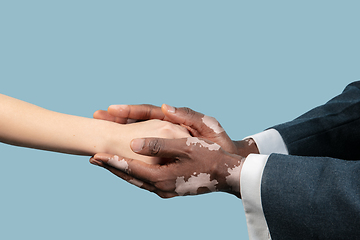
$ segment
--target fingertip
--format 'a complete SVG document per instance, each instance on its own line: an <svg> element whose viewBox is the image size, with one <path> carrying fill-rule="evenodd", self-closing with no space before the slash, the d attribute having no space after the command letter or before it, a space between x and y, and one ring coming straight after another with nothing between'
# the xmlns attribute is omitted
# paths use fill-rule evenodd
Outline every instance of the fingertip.
<svg viewBox="0 0 360 240"><path fill-rule="evenodd" d="M120 115L125 114L126 116L129 111L129 106L127 105L110 105L108 108L108 112L113 115L117 115L116 116L120 114Z"/></svg>
<svg viewBox="0 0 360 240"><path fill-rule="evenodd" d="M89 161L91 164L95 164L95 160L96 161L92 156L89 160Z"/></svg>
<svg viewBox="0 0 360 240"><path fill-rule="evenodd" d="M102 110L98 110L93 113L93 118L97 119L101 118L102 114Z"/></svg>
<svg viewBox="0 0 360 240"><path fill-rule="evenodd" d="M107 111L103 110L96 110L98 111L94 112L93 117L95 119L102 120L111 121L115 122L116 121L116 117L108 113Z"/></svg>
<svg viewBox="0 0 360 240"><path fill-rule="evenodd" d="M108 161L112 159L117 157L118 159L118 156L109 154L102 153L98 153L96 154L91 158L94 159L96 161L105 162L103 163L108 163Z"/></svg>
<svg viewBox="0 0 360 240"><path fill-rule="evenodd" d="M94 165L98 166L103 167L103 163L99 161L95 160L97 159L91 158L90 158L89 162L93 165Z"/></svg>
<svg viewBox="0 0 360 240"><path fill-rule="evenodd" d="M169 105L165 104L163 104L161 108L162 108L163 112L166 113L174 114L176 110L175 108Z"/></svg>

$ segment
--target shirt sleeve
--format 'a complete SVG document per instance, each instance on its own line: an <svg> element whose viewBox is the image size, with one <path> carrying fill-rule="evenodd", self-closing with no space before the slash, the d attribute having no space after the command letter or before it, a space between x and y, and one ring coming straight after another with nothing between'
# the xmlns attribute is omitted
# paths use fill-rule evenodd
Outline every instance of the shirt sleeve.
<svg viewBox="0 0 360 240"><path fill-rule="evenodd" d="M283 154L288 155L288 151L284 141L282 137L278 131L274 129L269 129L254 135L247 137L248 138L252 138L256 143L260 153L261 154L269 155L273 153Z"/></svg>
<svg viewBox="0 0 360 240"><path fill-rule="evenodd" d="M266 164L269 155L250 154L246 159L243 166L240 179L242 200L247 224L249 239L252 240L260 240L271 239L265 218L263 211L261 199L261 182L262 174Z"/></svg>
<svg viewBox="0 0 360 240"><path fill-rule="evenodd" d="M269 155L273 153L288 154L286 146L281 136L277 130L273 129L269 129L265 131L248 137L246 138L252 138L256 143L259 150L260 154L250 154L246 159L242 169L240 182L241 186L241 194L246 218L249 237L250 240L256 240L271 239L271 238L263 211L261 199L261 182L264 169L268 159Z"/></svg>

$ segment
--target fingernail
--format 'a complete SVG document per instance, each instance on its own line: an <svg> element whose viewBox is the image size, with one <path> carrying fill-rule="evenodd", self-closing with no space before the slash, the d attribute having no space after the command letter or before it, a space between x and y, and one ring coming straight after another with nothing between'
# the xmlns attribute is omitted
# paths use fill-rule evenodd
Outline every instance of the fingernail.
<svg viewBox="0 0 360 240"><path fill-rule="evenodd" d="M138 152L142 150L144 146L145 142L145 140L143 139L135 139L131 141L131 147L134 152Z"/></svg>
<svg viewBox="0 0 360 240"><path fill-rule="evenodd" d="M175 108L166 104L164 104L165 107L168 113L175 113Z"/></svg>

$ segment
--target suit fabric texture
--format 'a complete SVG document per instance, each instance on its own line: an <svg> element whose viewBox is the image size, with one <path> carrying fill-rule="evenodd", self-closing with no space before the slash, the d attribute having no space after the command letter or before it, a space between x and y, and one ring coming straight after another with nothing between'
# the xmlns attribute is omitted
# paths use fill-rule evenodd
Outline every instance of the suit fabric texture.
<svg viewBox="0 0 360 240"><path fill-rule="evenodd" d="M261 199L264 213L272 239L360 239L360 81L349 84L342 93L325 104L314 109L291 121L274 127L281 135L288 149L289 155L271 154L267 162L263 174L261 186Z"/></svg>

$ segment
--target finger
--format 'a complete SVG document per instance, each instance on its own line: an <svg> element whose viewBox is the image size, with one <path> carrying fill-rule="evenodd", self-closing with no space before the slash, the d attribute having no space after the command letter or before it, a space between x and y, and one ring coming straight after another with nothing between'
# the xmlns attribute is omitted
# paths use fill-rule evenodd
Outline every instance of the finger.
<svg viewBox="0 0 360 240"><path fill-rule="evenodd" d="M126 119L147 120L154 119L165 120L165 116L160 107L155 106L151 105L144 104L142 105L113 105L109 106L108 111L109 114L115 117Z"/></svg>
<svg viewBox="0 0 360 240"><path fill-rule="evenodd" d="M105 167L105 163L101 161L97 160L92 157L91 157L89 161L91 164L96 165L100 167Z"/></svg>
<svg viewBox="0 0 360 240"><path fill-rule="evenodd" d="M112 121L116 120L115 119L115 117L111 115L106 111L102 110L98 110L94 112L93 117L93 118L98 119Z"/></svg>
<svg viewBox="0 0 360 240"><path fill-rule="evenodd" d="M135 139L131 141L130 145L132 150L137 153L148 156L154 156L162 158L178 159L178 158L186 156L186 150L185 148L190 145L186 145L187 141L187 138L179 139L175 139L153 138L143 138L141 139Z"/></svg>
<svg viewBox="0 0 360 240"><path fill-rule="evenodd" d="M103 120L110 121L123 124L128 123L128 119L126 118L121 118L111 115L106 111L102 110L98 110L93 114L93 118Z"/></svg>
<svg viewBox="0 0 360 240"><path fill-rule="evenodd" d="M168 121L186 126L191 133L195 136L205 136L209 134L219 134L225 131L224 130L216 119L212 117L210 117L186 107L182 108L175 108L165 104L162 105L162 110L164 114L168 119Z"/></svg>
<svg viewBox="0 0 360 240"><path fill-rule="evenodd" d="M154 165L145 163L145 162L134 159L129 159L120 157L116 155L107 154L99 153L95 155L94 154L93 159L97 161L100 161L112 167L121 171L127 175L141 181L146 182L152 185L152 183L157 181L158 177L161 176L159 165Z"/></svg>
<svg viewBox="0 0 360 240"><path fill-rule="evenodd" d="M111 166L103 161L97 160L94 158L90 158L90 163L100 166L106 169L115 175L128 182L140 188L153 192L162 198L171 198L179 195L177 193L171 192L163 191L157 188L151 184L147 182L143 181L140 180L130 176L124 172L116 168ZM106 158L111 155L107 154L97 154L97 159L102 158L106 159Z"/></svg>
<svg viewBox="0 0 360 240"><path fill-rule="evenodd" d="M114 167L103 161L99 160L99 156L97 160L93 157L89 160L91 164L99 166L104 168L108 170L115 175L132 184L140 188L146 189L147 190L153 192L157 189L156 188L150 184L146 182L142 181L130 176L124 172Z"/></svg>
<svg viewBox="0 0 360 240"><path fill-rule="evenodd" d="M157 188L151 183L146 182L132 177L118 169L111 166L107 164L104 164L104 168L106 169L115 175L121 178L129 183L138 187L154 193L158 195L159 197L164 198L171 198L177 196L179 195L173 191L170 192L161 190L162 189Z"/></svg>

